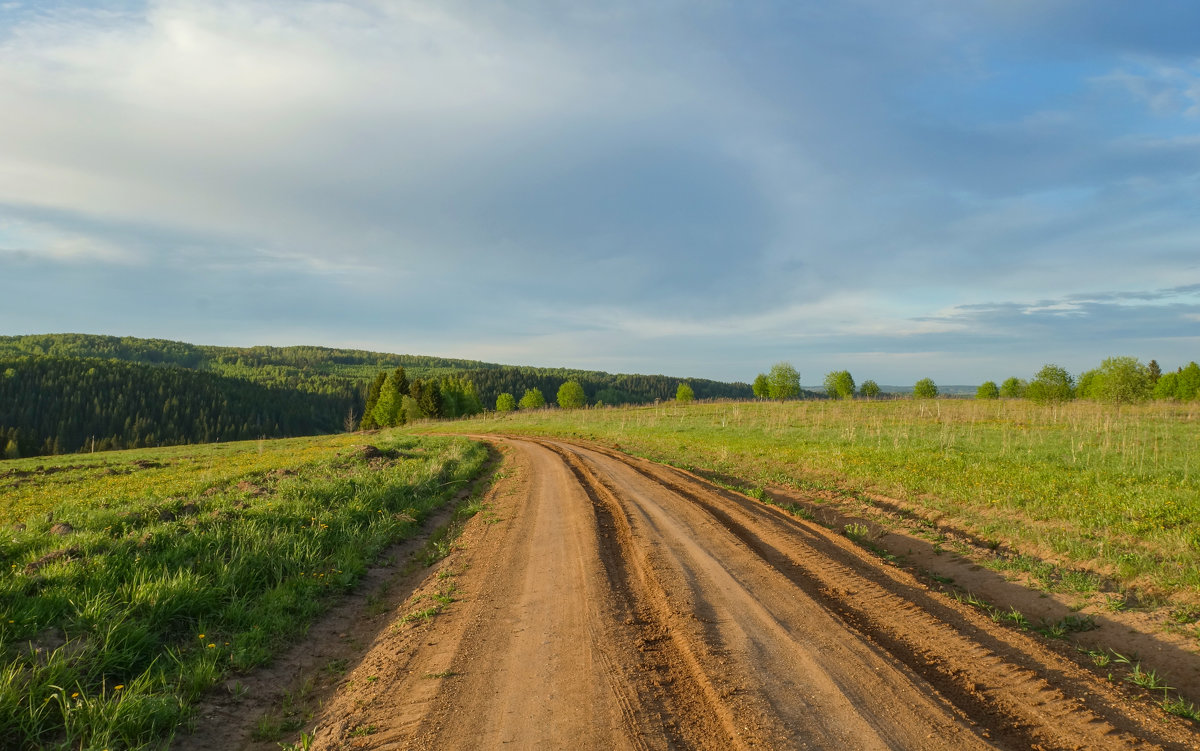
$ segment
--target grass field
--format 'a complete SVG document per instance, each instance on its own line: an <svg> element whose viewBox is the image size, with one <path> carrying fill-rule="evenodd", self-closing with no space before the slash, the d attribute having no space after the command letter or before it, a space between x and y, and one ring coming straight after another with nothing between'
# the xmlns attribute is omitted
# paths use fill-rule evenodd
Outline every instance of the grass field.
<svg viewBox="0 0 1200 751"><path fill-rule="evenodd" d="M232 671L248 670L269 660L339 593L351 587L385 546L416 532L425 517L481 472L487 450L464 439L411 436L395 433L206 445L0 462L0 707L0 748L160 748L187 716L194 700Z"/></svg>
<svg viewBox="0 0 1200 751"><path fill-rule="evenodd" d="M1132 589L1147 598L1200 604L1200 404L1154 404L1119 407L1080 402L1046 407L1023 401L889 400L841 402L821 401L669 404L639 408L536 411L455 423L454 430L543 434L580 437L618 445L625 451L661 461L736 477L755 486L774 484L800 489L831 502L875 494L911 502L927 520L943 520L1022 553L1031 567L1049 560L1070 570L1066 586L1083 593L1103 588Z"/></svg>

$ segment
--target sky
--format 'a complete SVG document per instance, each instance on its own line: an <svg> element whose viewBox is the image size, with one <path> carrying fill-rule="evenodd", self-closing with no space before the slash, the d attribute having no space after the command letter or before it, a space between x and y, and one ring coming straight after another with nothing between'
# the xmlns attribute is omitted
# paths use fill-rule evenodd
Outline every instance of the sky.
<svg viewBox="0 0 1200 751"><path fill-rule="evenodd" d="M741 0L459 1L156 0L95 2L0 2L0 334L75 332L166 338L209 345L312 344L502 362L748 381L777 361L794 363L807 387L840 368L885 384L910 384L923 376L948 385L1029 376L1050 361L1078 374L1117 354L1157 360L1166 371L1200 358L1200 34L1200 4L1190 0L874 0L747 2Z"/></svg>

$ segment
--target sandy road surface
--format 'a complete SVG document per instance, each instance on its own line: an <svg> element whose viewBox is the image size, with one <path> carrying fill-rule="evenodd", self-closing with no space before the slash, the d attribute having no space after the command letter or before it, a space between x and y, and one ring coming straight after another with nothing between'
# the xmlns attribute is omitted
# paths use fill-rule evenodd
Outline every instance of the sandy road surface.
<svg viewBox="0 0 1200 751"><path fill-rule="evenodd" d="M462 539L462 546L404 607L409 616L384 634L321 716L315 748L544 748L548 749L773 748L903 749L1053 748L1199 748L1200 739L1190 727L1128 697L1025 634L997 626L979 613L933 593L899 569L887 566L838 535L680 472L597 447L550 440L502 439L511 469Z"/></svg>

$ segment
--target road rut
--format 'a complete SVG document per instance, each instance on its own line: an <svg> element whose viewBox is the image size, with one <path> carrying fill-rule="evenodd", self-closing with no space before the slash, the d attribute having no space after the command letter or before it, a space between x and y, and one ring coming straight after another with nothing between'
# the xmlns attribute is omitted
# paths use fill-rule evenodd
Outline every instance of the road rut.
<svg viewBox="0 0 1200 751"><path fill-rule="evenodd" d="M978 612L930 591L913 578L821 527L681 472L590 444L540 439L490 438L505 445L510 470L462 538L462 544L381 638L319 719L314 748L622 748L1087 749L1200 747L1192 728L1124 694L1026 634L998 626Z"/></svg>

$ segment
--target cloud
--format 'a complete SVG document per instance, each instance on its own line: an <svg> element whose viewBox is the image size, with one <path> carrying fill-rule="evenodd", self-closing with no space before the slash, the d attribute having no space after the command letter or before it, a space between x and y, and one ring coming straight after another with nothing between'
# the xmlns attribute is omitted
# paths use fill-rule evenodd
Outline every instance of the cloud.
<svg viewBox="0 0 1200 751"><path fill-rule="evenodd" d="M10 293L0 313L26 329L160 326L154 334L216 340L240 321L244 331L323 334L325 341L375 341L381 348L449 353L510 361L605 363L738 377L743 362L808 357L820 362L881 357L901 374L913 352L972 374L990 367L986 349L1028 347L1039 359L1051 342L1100 353L1104 331L1141 331L1182 352L1190 299L1162 291L1198 282L1197 44L1169 18L1185 6L1155 12L1118 3L909 2L841 4L590 4L155 0L149 3L22 6L0 20L0 240ZM66 300L53 317L13 316L18 299L36 306L52 293ZM122 296L99 300L84 271Z"/></svg>

